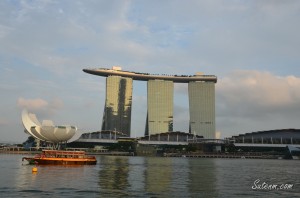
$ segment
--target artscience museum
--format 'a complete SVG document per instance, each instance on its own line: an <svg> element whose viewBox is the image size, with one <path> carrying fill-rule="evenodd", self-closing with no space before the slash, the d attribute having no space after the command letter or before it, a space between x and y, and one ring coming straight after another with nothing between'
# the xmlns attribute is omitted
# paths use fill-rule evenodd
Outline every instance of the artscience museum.
<svg viewBox="0 0 300 198"><path fill-rule="evenodd" d="M43 120L41 124L38 120L35 114L30 113L29 114L27 110L23 110L22 115L22 122L25 128L25 132L27 133L36 139L50 143L57 144L65 142L71 139L75 134L77 130L77 127L68 125L59 126L55 126L51 120Z"/></svg>

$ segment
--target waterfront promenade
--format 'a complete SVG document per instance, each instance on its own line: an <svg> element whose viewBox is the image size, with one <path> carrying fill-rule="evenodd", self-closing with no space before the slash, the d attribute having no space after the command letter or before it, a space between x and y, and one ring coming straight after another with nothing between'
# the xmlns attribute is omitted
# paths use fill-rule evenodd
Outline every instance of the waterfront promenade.
<svg viewBox="0 0 300 198"><path fill-rule="evenodd" d="M246 152L242 152L240 153L190 153L186 154L174 153L167 153L163 156L166 157L178 157L197 158L232 158L239 159L237 158L248 159L282 159L283 157L282 155L270 154L266 154L259 152L255 153L255 152L250 153Z"/></svg>
<svg viewBox="0 0 300 198"><path fill-rule="evenodd" d="M203 158L223 158L240 159L238 158L245 159L281 159L285 156L278 154L268 154L261 152L242 152L220 153L199 153L195 152L193 153L162 153L164 154L159 156L162 157L170 157ZM79 150L84 151L89 155L96 155L117 156L135 156L135 152L110 151L109 151L105 149L96 151L94 150L83 148L69 148L66 150ZM41 153L42 148L38 150L35 148L30 148L29 150L25 150L24 151L22 147L6 147L0 149L0 154L20 154L22 155L37 154ZM46 147L42 149L51 149L47 147Z"/></svg>
<svg viewBox="0 0 300 198"><path fill-rule="evenodd" d="M33 147L27 150L24 150L23 147L4 147L0 149L0 154L20 154L24 155L35 154L39 154L43 151L41 150L44 149L52 150L52 148L46 147L42 147L39 149L33 148ZM121 156L134 156L134 153L132 152L112 151L109 151L105 149L101 150L93 151L89 149L83 148L69 148L66 150L79 151L85 151L87 155L102 155Z"/></svg>

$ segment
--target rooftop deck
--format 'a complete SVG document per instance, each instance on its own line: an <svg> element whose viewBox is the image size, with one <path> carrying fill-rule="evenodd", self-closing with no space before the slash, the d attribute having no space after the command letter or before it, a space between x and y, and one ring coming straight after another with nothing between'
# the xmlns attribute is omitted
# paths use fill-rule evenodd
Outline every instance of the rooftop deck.
<svg viewBox="0 0 300 198"><path fill-rule="evenodd" d="M119 76L132 78L134 80L146 81L151 80L167 80L179 83L187 83L193 81L199 81L212 82L216 83L217 81L217 77L213 75L168 75L164 74L162 75L156 74L142 73L119 70L117 70L104 68L101 68L97 69L83 69L84 72L95 75L107 77L108 76Z"/></svg>

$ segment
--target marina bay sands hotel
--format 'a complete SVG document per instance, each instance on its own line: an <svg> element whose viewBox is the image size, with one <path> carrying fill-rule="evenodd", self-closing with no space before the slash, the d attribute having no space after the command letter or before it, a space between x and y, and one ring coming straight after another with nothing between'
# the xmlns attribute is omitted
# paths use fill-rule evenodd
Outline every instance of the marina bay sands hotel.
<svg viewBox="0 0 300 198"><path fill-rule="evenodd" d="M198 73L195 75L156 75L147 73L143 73L124 71L119 67L115 66L111 69L102 68L98 69L83 69L84 72L95 75L106 77L106 97L102 123L102 131L117 131L125 134L130 138L131 124L132 94L133 80L147 81L147 112L145 128L145 136L158 134L173 131L173 109L174 87L174 83L188 83L189 109L189 133L202 136L208 139L215 139L215 84L217 81L217 77L213 75L203 75L202 73Z"/></svg>

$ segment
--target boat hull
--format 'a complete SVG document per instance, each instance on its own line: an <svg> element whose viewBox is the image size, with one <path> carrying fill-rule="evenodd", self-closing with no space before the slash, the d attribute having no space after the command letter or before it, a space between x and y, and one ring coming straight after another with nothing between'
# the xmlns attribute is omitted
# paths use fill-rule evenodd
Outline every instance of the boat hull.
<svg viewBox="0 0 300 198"><path fill-rule="evenodd" d="M30 163L28 164L45 165L94 165L97 163L96 159L93 158L89 159L78 159L60 158L23 158L24 161L24 159L26 160Z"/></svg>
<svg viewBox="0 0 300 198"><path fill-rule="evenodd" d="M90 156L86 155L84 151L73 151L53 150L43 150L42 153L31 157L23 157L22 161L26 160L30 163L28 164L45 165L95 165L97 162L95 156Z"/></svg>

